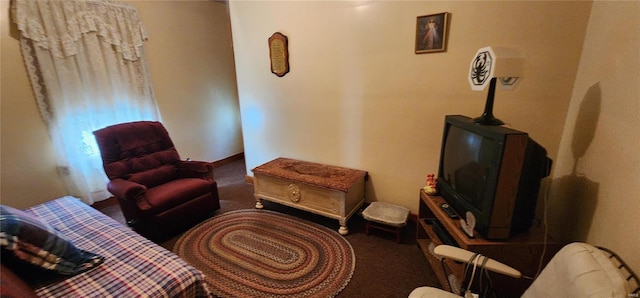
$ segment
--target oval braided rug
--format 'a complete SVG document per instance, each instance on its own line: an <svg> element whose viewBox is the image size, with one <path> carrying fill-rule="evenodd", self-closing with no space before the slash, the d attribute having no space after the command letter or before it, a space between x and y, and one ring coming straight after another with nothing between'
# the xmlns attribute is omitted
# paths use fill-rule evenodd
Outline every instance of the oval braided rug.
<svg viewBox="0 0 640 298"><path fill-rule="evenodd" d="M173 250L186 261L203 272L212 291L217 297L332 297L339 293L349 282L355 269L355 256L350 243L336 232L326 227L292 216L267 210L237 210L218 215L202 223L188 231L178 239Z"/></svg>

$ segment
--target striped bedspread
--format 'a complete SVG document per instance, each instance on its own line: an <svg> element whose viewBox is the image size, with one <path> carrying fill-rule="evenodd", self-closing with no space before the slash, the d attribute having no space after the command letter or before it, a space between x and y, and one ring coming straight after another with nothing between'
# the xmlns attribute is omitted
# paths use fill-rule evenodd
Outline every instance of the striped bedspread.
<svg viewBox="0 0 640 298"><path fill-rule="evenodd" d="M73 197L67 196L25 210L33 214L51 225L63 234L79 248L93 252L105 257L104 263L86 272L36 288L36 295L50 297L206 297L209 293L202 273L185 262L176 255L130 230L112 219Z"/></svg>

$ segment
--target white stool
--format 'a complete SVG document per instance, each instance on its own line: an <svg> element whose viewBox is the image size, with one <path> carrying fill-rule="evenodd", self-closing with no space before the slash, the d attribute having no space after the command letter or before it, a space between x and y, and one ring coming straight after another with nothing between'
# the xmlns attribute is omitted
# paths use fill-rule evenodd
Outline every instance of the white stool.
<svg viewBox="0 0 640 298"><path fill-rule="evenodd" d="M402 229L406 225L410 210L407 208L400 206L382 202L372 202L362 213L363 218L367 221L366 230L366 235L369 235L370 228L373 228L396 233L396 242L400 244L400 236ZM383 225L383 226L371 224L372 222ZM390 226L390 228L384 226Z"/></svg>

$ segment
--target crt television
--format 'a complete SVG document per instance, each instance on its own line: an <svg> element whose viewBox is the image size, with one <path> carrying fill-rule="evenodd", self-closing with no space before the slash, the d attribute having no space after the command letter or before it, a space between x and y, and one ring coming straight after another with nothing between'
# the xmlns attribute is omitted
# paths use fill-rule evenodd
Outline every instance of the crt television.
<svg viewBox="0 0 640 298"><path fill-rule="evenodd" d="M533 220L541 179L549 175L552 161L547 156L546 150L529 137L527 133L505 127L478 124L468 117L459 115L447 115L445 119L438 173L437 187L440 194L447 202L462 218L466 218L466 212L471 212L476 220L475 230L486 239L506 239L520 232L528 230Z"/></svg>

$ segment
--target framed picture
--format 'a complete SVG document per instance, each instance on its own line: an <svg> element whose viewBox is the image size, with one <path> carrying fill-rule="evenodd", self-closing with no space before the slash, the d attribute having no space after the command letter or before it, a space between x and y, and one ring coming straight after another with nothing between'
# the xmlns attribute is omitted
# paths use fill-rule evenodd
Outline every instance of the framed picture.
<svg viewBox="0 0 640 298"><path fill-rule="evenodd" d="M448 26L448 15L447 11L442 13L426 15L417 17L416 28L416 32L415 53L417 54L437 52L442 52L446 50Z"/></svg>
<svg viewBox="0 0 640 298"><path fill-rule="evenodd" d="M288 41L288 37L279 32L275 32L268 40L269 46L269 53L271 64L271 72L277 76L282 77L289 72L289 64Z"/></svg>

